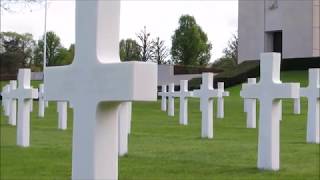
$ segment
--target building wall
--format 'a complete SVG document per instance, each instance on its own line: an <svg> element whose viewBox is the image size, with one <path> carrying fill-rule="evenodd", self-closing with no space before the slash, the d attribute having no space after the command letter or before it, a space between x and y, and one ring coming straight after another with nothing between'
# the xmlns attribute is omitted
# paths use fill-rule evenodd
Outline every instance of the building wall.
<svg viewBox="0 0 320 180"><path fill-rule="evenodd" d="M239 0L239 7L238 26L239 41L238 58L241 63L244 60L256 60L260 53L264 51L264 0Z"/></svg>
<svg viewBox="0 0 320 180"><path fill-rule="evenodd" d="M190 79L201 77L201 74L188 74L174 75L174 66L172 65L158 65L158 86L163 85L167 85L170 83L175 83L173 84L178 85L180 84L180 80L192 80Z"/></svg>
<svg viewBox="0 0 320 180"><path fill-rule="evenodd" d="M315 37L319 35L319 27L317 22L319 22L319 17L316 11L319 7L318 4L319 0L299 0L295 1L281 0L267 0L263 1L239 0L239 62L247 60L258 60L261 52L268 52L272 51L272 39L269 33L277 31L282 31L282 35L283 39L282 44L283 58L299 58L319 56L319 38Z"/></svg>
<svg viewBox="0 0 320 180"><path fill-rule="evenodd" d="M320 0L313 0L313 56L320 56Z"/></svg>

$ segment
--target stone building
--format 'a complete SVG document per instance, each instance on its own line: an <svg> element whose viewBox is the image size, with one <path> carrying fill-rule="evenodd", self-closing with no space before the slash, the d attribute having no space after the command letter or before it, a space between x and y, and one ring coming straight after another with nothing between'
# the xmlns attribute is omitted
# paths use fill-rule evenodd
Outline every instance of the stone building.
<svg viewBox="0 0 320 180"><path fill-rule="evenodd" d="M247 60L258 60L261 52L281 52L284 59L297 58L301 58L320 57L320 0L239 0L239 20L238 24L239 42L239 51L238 58L240 63Z"/></svg>

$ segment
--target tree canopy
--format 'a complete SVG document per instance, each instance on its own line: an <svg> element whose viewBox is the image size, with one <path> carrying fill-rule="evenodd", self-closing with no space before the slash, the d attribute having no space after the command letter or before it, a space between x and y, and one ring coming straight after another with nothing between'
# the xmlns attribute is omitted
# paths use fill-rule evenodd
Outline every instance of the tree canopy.
<svg viewBox="0 0 320 180"><path fill-rule="evenodd" d="M212 48L212 44L208 40L208 38L206 34L199 25L198 26L194 17L189 15L182 15L179 20L179 27L175 31L172 37L172 44L171 53L172 59L175 64L190 65L198 65L202 66L207 65L211 57L211 53L210 52Z"/></svg>

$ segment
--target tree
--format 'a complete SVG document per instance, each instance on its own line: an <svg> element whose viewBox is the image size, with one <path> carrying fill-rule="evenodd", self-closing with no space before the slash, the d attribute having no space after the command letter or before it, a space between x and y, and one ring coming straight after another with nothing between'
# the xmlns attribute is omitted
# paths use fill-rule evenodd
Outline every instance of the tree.
<svg viewBox="0 0 320 180"><path fill-rule="evenodd" d="M21 10L16 11L14 10L15 8L14 6L18 4L20 5L20 9L23 8L24 10L28 9L26 10L32 11L32 5L43 2L43 0L4 0L0 1L0 10L4 10L10 12L20 12Z"/></svg>
<svg viewBox="0 0 320 180"><path fill-rule="evenodd" d="M127 61L140 60L140 54L141 52L140 47L136 41L131 39L127 39L125 40L121 40L120 43L120 57L121 61Z"/></svg>
<svg viewBox="0 0 320 180"><path fill-rule="evenodd" d="M0 57L1 73L15 73L20 68L30 67L32 63L34 44L35 44L32 35L28 33L24 34L20 34L13 32L1 32L0 35L0 42L1 48Z"/></svg>
<svg viewBox="0 0 320 180"><path fill-rule="evenodd" d="M152 40L153 55L152 57L153 61L157 63L158 64L166 64L166 58L168 57L168 53L167 49L164 44L164 42L162 39L161 41L159 37L157 37L153 42Z"/></svg>
<svg viewBox="0 0 320 180"><path fill-rule="evenodd" d="M64 53L63 50L60 50L63 48L60 42L60 38L53 32L51 31L47 32L47 33L46 58L46 65L51 66L60 65L57 56L60 53ZM43 49L44 43L43 39L45 38L40 39L42 40L38 40L37 49L36 47L35 54L35 61L37 65L43 64Z"/></svg>
<svg viewBox="0 0 320 180"><path fill-rule="evenodd" d="M198 65L202 66L207 64L211 57L210 52L212 48L212 44L208 40L206 33L204 33L202 29L196 22L195 17L187 15L182 15L179 20L179 27L175 31L174 35L172 37L172 44L171 53L172 59L175 64L192 65Z"/></svg>
<svg viewBox="0 0 320 180"><path fill-rule="evenodd" d="M238 54L238 39L237 35L233 34L232 38L229 40L228 45L223 51L225 55L224 54L225 58L231 59L235 64L237 64L238 56L237 58Z"/></svg>
<svg viewBox="0 0 320 180"><path fill-rule="evenodd" d="M138 39L140 40L140 44L139 44L141 52L140 51L140 56L141 60L146 62L147 61L152 60L152 41L148 38L150 37L150 33L147 32L146 27L145 25L144 28L144 29L140 31L141 32L137 34Z"/></svg>

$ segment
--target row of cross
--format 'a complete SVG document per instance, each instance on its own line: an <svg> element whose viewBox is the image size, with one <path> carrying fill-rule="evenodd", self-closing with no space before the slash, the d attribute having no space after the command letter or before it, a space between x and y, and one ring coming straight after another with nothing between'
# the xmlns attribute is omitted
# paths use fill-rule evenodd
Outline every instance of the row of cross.
<svg viewBox="0 0 320 180"><path fill-rule="evenodd" d="M219 81L218 85L218 89L213 89L213 73L202 73L202 84L199 90L188 91L188 80L180 80L180 91L175 92L175 86L173 83L169 84L169 90L167 90L167 85L162 85L162 91L157 94L162 97L161 102L161 111L167 111L169 116L174 116L174 99L175 97L179 98L180 102L179 123L183 125L188 125L188 98L192 97L196 97L200 98L200 111L202 112L201 131L201 138L207 138L212 139L214 134L213 127L213 102L214 98L218 98L217 118L224 118L224 97L229 96L229 92L224 91L224 83ZM168 97L168 103L166 102ZM167 109L167 103L168 105L168 110Z"/></svg>
<svg viewBox="0 0 320 180"><path fill-rule="evenodd" d="M29 113L33 111L33 100L36 99L38 100L38 117L44 118L45 112L45 108L49 106L49 102L45 100L44 84L39 84L39 88L33 88L30 84L30 69L19 69L18 75L18 79L19 85L17 89L17 80L11 80L9 84L3 86L1 94L2 98L2 104L4 112L4 115L8 117L8 124L12 126L17 126L17 145L23 147L30 147L30 117ZM123 102L119 111L119 156L122 156L128 153L128 135L130 134L131 124L131 116L132 102ZM58 123L58 129L63 130L67 130L67 122L68 102L64 101L57 101ZM73 109L72 104L69 103L69 107ZM18 103L18 118L17 115L17 101Z"/></svg>

